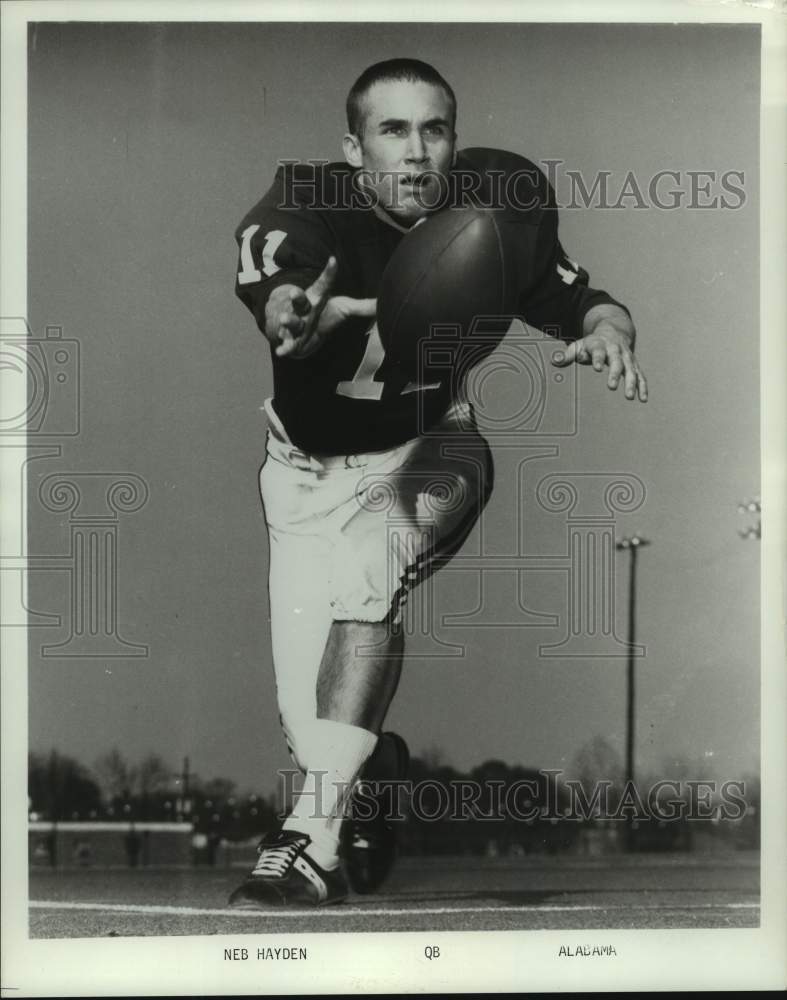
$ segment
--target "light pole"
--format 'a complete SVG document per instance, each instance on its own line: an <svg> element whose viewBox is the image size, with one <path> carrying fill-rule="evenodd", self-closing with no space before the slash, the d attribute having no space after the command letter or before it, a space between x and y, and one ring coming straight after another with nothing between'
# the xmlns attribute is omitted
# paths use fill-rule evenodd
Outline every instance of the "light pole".
<svg viewBox="0 0 787 1000"><path fill-rule="evenodd" d="M190 770L190 761L187 755L183 760L183 767L182 772L173 776L179 792L176 802L176 812L178 821L182 820L184 814L189 814L191 810L190 791L190 779L192 776Z"/></svg>
<svg viewBox="0 0 787 1000"><path fill-rule="evenodd" d="M616 543L616 550L626 550L630 553L628 600L628 647L626 701L626 748L625 781L627 787L632 788L635 774L634 761L635 715L635 656L636 618L636 585L637 555L640 548L651 543L646 539L636 534L631 537L624 537ZM633 850L631 818L627 825L627 850Z"/></svg>

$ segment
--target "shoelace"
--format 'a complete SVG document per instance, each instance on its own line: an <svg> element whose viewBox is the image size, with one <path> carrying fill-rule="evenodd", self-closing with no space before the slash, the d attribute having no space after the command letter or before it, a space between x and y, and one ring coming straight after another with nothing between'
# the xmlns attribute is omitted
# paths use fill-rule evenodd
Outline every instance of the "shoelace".
<svg viewBox="0 0 787 1000"><path fill-rule="evenodd" d="M269 847L262 849L256 864L252 872L253 876L269 876L280 877L284 876L300 852L303 846L301 842L297 841L288 844Z"/></svg>

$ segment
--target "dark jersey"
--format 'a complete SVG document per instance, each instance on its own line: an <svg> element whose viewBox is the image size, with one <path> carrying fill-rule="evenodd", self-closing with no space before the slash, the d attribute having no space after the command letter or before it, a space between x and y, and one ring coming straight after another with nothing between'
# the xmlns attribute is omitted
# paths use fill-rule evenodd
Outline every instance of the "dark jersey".
<svg viewBox="0 0 787 1000"><path fill-rule="evenodd" d="M289 165L280 167L268 192L243 219L235 233L240 250L236 292L264 331L267 298L278 285L293 284L306 288L319 276L331 254L337 258L338 272L331 294L376 299L384 267L406 233L372 209L356 182L356 172L344 163ZM413 384L385 355L374 321L353 317L332 333L315 353L305 358L279 357L272 351L275 410L294 445L313 454L351 454L388 449L409 440L438 420L452 402L452 380ZM476 204L502 211L517 227L517 270L520 280L519 312L528 324L569 341L581 336L583 316L594 304L615 302L607 293L588 288L588 274L565 255L558 239L554 194L542 171L523 157L497 150L474 148L460 153L445 190L445 204Z"/></svg>

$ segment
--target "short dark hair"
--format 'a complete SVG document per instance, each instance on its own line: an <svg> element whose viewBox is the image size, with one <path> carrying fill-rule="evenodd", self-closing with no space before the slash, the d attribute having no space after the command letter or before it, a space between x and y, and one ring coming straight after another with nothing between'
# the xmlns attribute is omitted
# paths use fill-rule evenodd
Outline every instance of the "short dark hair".
<svg viewBox="0 0 787 1000"><path fill-rule="evenodd" d="M366 69L354 83L347 97L346 108L348 129L351 134L361 136L364 120L363 102L370 89L377 83L398 81L419 82L435 85L443 89L451 106L452 126L456 123L456 97L452 88L436 69L429 64L419 60L407 58L397 58L376 63Z"/></svg>

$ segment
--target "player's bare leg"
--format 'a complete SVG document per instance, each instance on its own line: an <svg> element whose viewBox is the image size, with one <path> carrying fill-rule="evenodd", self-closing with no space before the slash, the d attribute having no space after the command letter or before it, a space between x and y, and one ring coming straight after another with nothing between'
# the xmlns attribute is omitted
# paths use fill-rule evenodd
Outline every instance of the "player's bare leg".
<svg viewBox="0 0 787 1000"><path fill-rule="evenodd" d="M385 718L399 684L404 653L404 635L402 630L383 623L351 622L341 621L332 625L317 681L317 706L318 716L372 731L380 736ZM392 736L379 738L372 754L363 767L363 778L369 781L381 781L401 777L402 753Z"/></svg>
<svg viewBox="0 0 787 1000"><path fill-rule="evenodd" d="M336 621L332 625L317 680L317 717L348 724L379 734L400 679L404 644L403 632L383 622Z"/></svg>

